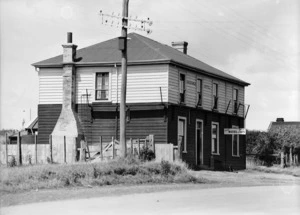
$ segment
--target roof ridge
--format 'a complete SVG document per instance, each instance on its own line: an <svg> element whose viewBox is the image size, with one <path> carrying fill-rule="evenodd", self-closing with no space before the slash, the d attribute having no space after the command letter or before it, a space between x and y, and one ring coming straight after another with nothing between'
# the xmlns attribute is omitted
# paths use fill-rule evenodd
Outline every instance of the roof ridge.
<svg viewBox="0 0 300 215"><path fill-rule="evenodd" d="M166 56L166 55L159 51L147 42L144 40L144 39L148 39L153 41L154 42L158 43L158 42L149 38L147 38L141 35L134 33L129 33L131 34L137 38L137 39L145 44L150 48L156 52L157 52L162 56L169 60L172 60ZM138 37L142 37L143 38L143 40L140 38Z"/></svg>

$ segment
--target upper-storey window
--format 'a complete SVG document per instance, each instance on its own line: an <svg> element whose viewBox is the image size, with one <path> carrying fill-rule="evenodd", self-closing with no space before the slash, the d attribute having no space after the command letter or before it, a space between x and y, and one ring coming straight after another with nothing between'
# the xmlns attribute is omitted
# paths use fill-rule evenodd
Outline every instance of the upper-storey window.
<svg viewBox="0 0 300 215"><path fill-rule="evenodd" d="M239 90L235 89L233 91L233 104L234 108L233 112L236 113L238 112L238 91Z"/></svg>
<svg viewBox="0 0 300 215"><path fill-rule="evenodd" d="M213 109L218 109L218 84L214 83L213 84Z"/></svg>
<svg viewBox="0 0 300 215"><path fill-rule="evenodd" d="M197 106L202 106L202 81L201 79L197 79L197 101L198 99L197 104Z"/></svg>
<svg viewBox="0 0 300 215"><path fill-rule="evenodd" d="M185 101L185 74L180 74L180 81L179 85L180 95L180 103L184 103Z"/></svg>
<svg viewBox="0 0 300 215"><path fill-rule="evenodd" d="M109 73L107 72L105 73L96 73L96 100L108 100L109 90Z"/></svg>

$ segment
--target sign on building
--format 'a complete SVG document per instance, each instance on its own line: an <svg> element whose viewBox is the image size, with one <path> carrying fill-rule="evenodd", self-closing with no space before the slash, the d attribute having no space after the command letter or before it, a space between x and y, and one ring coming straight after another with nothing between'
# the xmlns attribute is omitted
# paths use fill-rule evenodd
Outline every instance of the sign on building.
<svg viewBox="0 0 300 215"><path fill-rule="evenodd" d="M246 135L246 129L244 128L225 128L224 130L224 134L227 135L235 135L233 134L240 135Z"/></svg>

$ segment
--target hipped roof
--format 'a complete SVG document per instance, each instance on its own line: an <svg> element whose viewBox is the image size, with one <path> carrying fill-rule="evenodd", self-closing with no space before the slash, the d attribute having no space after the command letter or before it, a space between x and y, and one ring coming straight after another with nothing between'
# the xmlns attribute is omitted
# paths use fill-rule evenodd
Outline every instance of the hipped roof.
<svg viewBox="0 0 300 215"><path fill-rule="evenodd" d="M186 68L194 71L234 82L244 86L250 85L249 83L230 75L196 59L177 50L167 45L165 45L153 40L135 33L129 33L128 38L127 50L128 56L128 65L139 64L148 64L169 63ZM76 66L104 66L114 64L120 64L121 58L121 53L118 48L118 38L114 38L109 40L77 50L76 54L76 58L82 58L81 61L75 63ZM62 67L63 56L60 55L55 57L32 64L34 67L44 67L48 68L55 67Z"/></svg>

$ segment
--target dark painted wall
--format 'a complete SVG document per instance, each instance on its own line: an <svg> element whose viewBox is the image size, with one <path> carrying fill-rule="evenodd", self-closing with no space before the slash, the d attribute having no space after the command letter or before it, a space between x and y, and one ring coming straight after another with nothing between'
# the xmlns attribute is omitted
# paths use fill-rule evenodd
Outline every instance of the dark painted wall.
<svg viewBox="0 0 300 215"><path fill-rule="evenodd" d="M232 157L232 135L224 135L224 128L231 128L233 124L243 128L244 124L244 120L240 117L221 114L217 112L213 112L205 111L201 109L191 108L183 106L171 105L168 109L168 142L177 145L177 136L178 116L186 117L187 121L187 153L183 153L183 160L187 162L192 167L196 165L196 119L203 120L203 164L210 167L211 161L211 130L212 122L219 122L219 155L214 155L216 169L229 169L229 165L234 169L245 169L246 165L245 154L246 145L245 147L245 135L240 135L239 144L240 157Z"/></svg>
<svg viewBox="0 0 300 215"><path fill-rule="evenodd" d="M49 142L49 136L52 132L56 124L58 118L60 114L62 105L60 104L44 104L42 105L38 105L38 112L39 122L38 129L38 139L37 137L38 144L48 144Z"/></svg>

